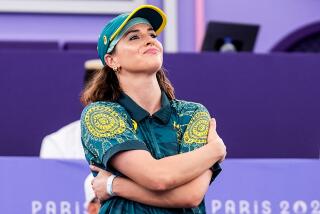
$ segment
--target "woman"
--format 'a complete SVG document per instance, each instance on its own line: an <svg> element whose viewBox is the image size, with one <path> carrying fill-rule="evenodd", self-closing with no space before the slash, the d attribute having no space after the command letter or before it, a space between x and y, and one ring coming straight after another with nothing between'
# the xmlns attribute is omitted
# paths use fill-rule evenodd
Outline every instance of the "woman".
<svg viewBox="0 0 320 214"><path fill-rule="evenodd" d="M151 5L144 5L136 9L132 13L119 15L108 23L103 30L98 41L98 55L105 66L93 79L82 93L82 101L86 106L81 117L82 141L87 160L92 165L90 169L98 174L93 183L93 188L96 194L103 202L99 213L205 213L204 196L210 183L221 170L218 163L224 159L226 152L225 146L215 130L216 126L214 119L210 122L209 112L200 104L176 100L173 89L162 68L163 56L163 49L161 43L155 38L163 29L166 23L166 16L160 9Z"/></svg>

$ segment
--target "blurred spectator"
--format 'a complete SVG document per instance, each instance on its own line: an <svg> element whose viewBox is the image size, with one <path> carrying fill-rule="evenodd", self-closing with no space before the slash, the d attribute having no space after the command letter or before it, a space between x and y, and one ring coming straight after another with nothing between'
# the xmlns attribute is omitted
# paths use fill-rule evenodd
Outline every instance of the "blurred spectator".
<svg viewBox="0 0 320 214"><path fill-rule="evenodd" d="M89 174L85 180L84 184L85 200L85 206L87 209L87 213L90 214L98 214L100 208L100 204L99 200L95 195L95 194L92 189L91 184L91 182L93 179L94 178L92 174Z"/></svg>
<svg viewBox="0 0 320 214"><path fill-rule="evenodd" d="M77 120L63 127L57 131L49 135L45 136L42 142L40 153L40 158L46 158L69 159L85 159L85 158L81 142L80 120Z"/></svg>
<svg viewBox="0 0 320 214"><path fill-rule="evenodd" d="M44 137L41 145L40 154L40 158L70 159L85 159L84 151L82 147L81 138L80 120L77 120L61 128L57 131ZM89 174L85 180L84 184L85 200L85 206L87 210L88 214L97 214L100 207L100 201L96 198L91 186L91 182L93 178L92 174ZM85 67L84 84L84 88L86 85L93 76L94 72L102 68L102 64L100 59L86 61L84 67Z"/></svg>
<svg viewBox="0 0 320 214"><path fill-rule="evenodd" d="M42 158L47 158L70 159L85 159L85 157L81 142L80 120L77 120L61 128L57 131L44 137L41 145L40 156ZM99 59L90 60L86 61L84 67L85 67L84 84L84 88L86 85L92 77L95 71L102 68L102 64Z"/></svg>

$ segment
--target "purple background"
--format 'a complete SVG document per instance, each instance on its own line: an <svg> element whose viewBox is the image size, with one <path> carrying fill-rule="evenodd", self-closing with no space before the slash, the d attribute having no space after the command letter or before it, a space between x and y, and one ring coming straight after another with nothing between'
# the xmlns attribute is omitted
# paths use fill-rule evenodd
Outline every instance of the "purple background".
<svg viewBox="0 0 320 214"><path fill-rule="evenodd" d="M257 159L250 160L246 159L242 160L226 160L222 165L223 171L210 187L206 196L207 214L216 213L221 214L225 213L224 203L228 200L233 201L236 205L236 213L241 213L239 210L239 200L246 200L250 205L250 210L252 214L262 213L260 205L262 202L267 200L271 203L272 213L280 213L279 205L280 201L285 200L290 203L290 213L297 214L300 212L291 212L296 201L301 200L307 205L307 213L311 213L311 202L316 200L320 204L320 195L319 188L317 188L320 178L320 170L319 172L320 163L318 160L278 159L271 160ZM84 179L89 173L88 164L84 161L43 160L36 158L12 158L0 157L0 202L1 213L19 214L24 213L32 213L31 201L40 201L42 207L41 211L33 213L42 214L50 212L45 212L46 205L50 200L56 207L56 212L49 213L60 213L60 204L63 200L71 205L71 212L64 212L78 214L83 213L84 191L83 192ZM211 201L216 200L220 201L223 205L219 212L212 212ZM254 212L253 205L256 201L259 205L259 212ZM80 211L76 213L76 208Z"/></svg>
<svg viewBox="0 0 320 214"><path fill-rule="evenodd" d="M13 214L32 213L42 214L49 213L60 213L60 202L65 201L71 204L71 213L76 214L82 214L84 210L84 181L86 177L90 172L87 163L83 161L44 160L36 158L17 158L13 157L9 158L4 157L0 157L0 166L1 170L0 175L0 198L1 202L0 205L1 213ZM42 205L42 210L39 212L31 212L32 208L32 201L39 201ZM56 212L45 212L47 202L53 202L57 210ZM80 208L80 212L75 211Z"/></svg>
<svg viewBox="0 0 320 214"><path fill-rule="evenodd" d="M228 158L249 157L286 157L319 158L320 131L319 127L320 91L319 85L320 74L319 69L320 65L319 56L315 54L297 55L276 54L266 55L242 54L221 54L208 53L204 54L173 54L165 55L165 66L169 72L169 76L176 90L177 98L202 103L207 107L212 115L216 117L218 130L228 147ZM49 50L17 51L0 51L0 69L2 73L0 81L1 100L0 111L0 126L1 134L0 155L38 155L42 138L46 135L75 120L79 119L82 107L79 101L79 97L82 86L83 70L83 62L88 59L97 57L95 52Z"/></svg>
<svg viewBox="0 0 320 214"><path fill-rule="evenodd" d="M274 0L262 0L258 1L252 0L242 0L238 1L230 0L205 0L205 21L213 20L222 21L252 23L261 25L261 30L258 36L255 52L264 53L268 52L283 38L292 32L309 24L320 21L320 15L319 11L320 5L320 1L314 0L284 0L280 1ZM0 13L0 40L53 40L61 42L68 41L95 41L106 21L110 19L111 15L62 15L54 14L50 15L46 14L10 14ZM179 30L178 28L179 39L178 50L182 52L195 52L194 11L194 0L178 0L178 16ZM149 0L147 2L161 7L163 1Z"/></svg>
<svg viewBox="0 0 320 214"><path fill-rule="evenodd" d="M243 213L260 214L275 213L273 214L284 213L298 214L307 213L312 213L313 209L319 211L319 205L316 209L311 203L316 200L318 205L320 204L320 191L318 187L320 173L319 169L320 165L320 161L316 160L303 160L285 159L281 160L275 159L255 159L251 160L245 159L242 160L235 159L231 160L226 160L222 165L223 170L221 174L209 189L206 195L207 214L238 214ZM221 202L222 206L217 212L212 212L212 200L217 200ZM265 212L261 204L265 201L269 201L272 212ZM235 212L230 212L230 208L226 208L227 201L235 204ZM240 208L240 203L249 203L249 213ZM288 212L285 212L283 201L288 201ZM301 206L306 205L306 212L301 212Z"/></svg>

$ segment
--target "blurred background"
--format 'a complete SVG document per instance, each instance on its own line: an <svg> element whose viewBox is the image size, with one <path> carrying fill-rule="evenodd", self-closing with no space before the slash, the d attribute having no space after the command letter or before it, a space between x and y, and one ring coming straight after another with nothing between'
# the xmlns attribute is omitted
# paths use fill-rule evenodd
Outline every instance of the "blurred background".
<svg viewBox="0 0 320 214"><path fill-rule="evenodd" d="M320 213L320 190L318 186L320 175L320 126L320 100L320 1L316 0L171 0L48 0L44 1L30 0L0 0L0 128L1 132L0 153L0 187L0 209L7 213L86 213L83 183L89 170L80 150L75 152L80 134L68 125L79 120L83 106L78 99L86 81L85 74L100 67L99 63L88 64L88 60L97 59L96 42L101 30L109 20L121 13L128 12L143 4L152 4L162 9L168 15L168 24L159 39L164 47L164 65L175 88L177 98L202 103L217 120L218 130L228 148L228 157L223 166L224 170L206 196L207 213ZM60 129L71 131L66 134ZM17 200L22 206L15 206Z"/></svg>

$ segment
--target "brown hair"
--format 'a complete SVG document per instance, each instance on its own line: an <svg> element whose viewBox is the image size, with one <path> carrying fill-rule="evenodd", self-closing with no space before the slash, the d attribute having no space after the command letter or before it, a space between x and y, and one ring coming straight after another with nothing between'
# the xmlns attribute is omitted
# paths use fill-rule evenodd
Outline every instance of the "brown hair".
<svg viewBox="0 0 320 214"><path fill-rule="evenodd" d="M119 99L122 90L121 90L118 79L114 71L106 64L102 69L97 71L92 78L85 87L81 94L81 101L85 106L93 102L100 101L115 101ZM166 71L164 68L160 68L160 69L156 74L157 79L160 87L166 94L170 100L175 99L174 89L166 75Z"/></svg>

